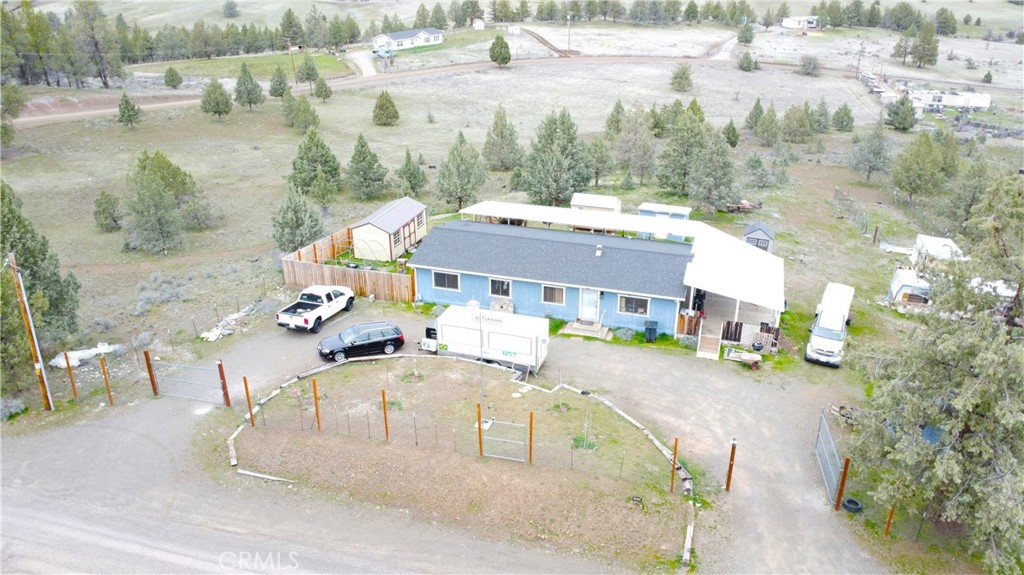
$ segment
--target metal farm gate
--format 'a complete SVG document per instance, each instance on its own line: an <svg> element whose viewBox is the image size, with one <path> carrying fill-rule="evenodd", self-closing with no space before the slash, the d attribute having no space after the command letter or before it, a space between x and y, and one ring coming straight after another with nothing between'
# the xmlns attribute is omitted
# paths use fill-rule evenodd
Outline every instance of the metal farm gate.
<svg viewBox="0 0 1024 575"><path fill-rule="evenodd" d="M160 395L227 405L230 407L230 401L227 391L222 362L217 361L214 367L206 367L187 365L154 360L152 364Z"/></svg>
<svg viewBox="0 0 1024 575"><path fill-rule="evenodd" d="M816 438L815 453L823 479L830 505L836 500L841 478L842 466L823 411L820 416L819 426Z"/></svg>
<svg viewBox="0 0 1024 575"><path fill-rule="evenodd" d="M483 451L485 456L511 460L515 461L526 462L528 457L527 449L528 445L527 426L524 424L485 419L484 423L491 423L483 430Z"/></svg>

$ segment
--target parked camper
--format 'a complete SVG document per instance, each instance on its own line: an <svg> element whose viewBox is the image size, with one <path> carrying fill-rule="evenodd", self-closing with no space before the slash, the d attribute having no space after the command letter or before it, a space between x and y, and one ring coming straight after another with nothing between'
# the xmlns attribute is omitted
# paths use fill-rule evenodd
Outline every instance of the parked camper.
<svg viewBox="0 0 1024 575"><path fill-rule="evenodd" d="M805 360L835 367L839 367L844 352L847 327L850 321L850 310L854 294L854 287L836 283L829 283L824 291L821 302L817 307L814 320L810 328L811 335L805 351Z"/></svg>
<svg viewBox="0 0 1024 575"><path fill-rule="evenodd" d="M439 316L434 324L426 328L426 337L418 343L421 349L443 355L457 356L497 363L523 371L538 372L546 357L549 340L549 319L480 309L478 302L471 301L468 306L451 305Z"/></svg>

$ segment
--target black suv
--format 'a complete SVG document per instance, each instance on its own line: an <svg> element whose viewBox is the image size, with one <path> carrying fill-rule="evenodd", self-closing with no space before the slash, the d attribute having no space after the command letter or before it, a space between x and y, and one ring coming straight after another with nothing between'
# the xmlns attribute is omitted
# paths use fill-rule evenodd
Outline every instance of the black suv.
<svg viewBox="0 0 1024 575"><path fill-rule="evenodd" d="M327 361L334 361L361 355L391 354L404 345L404 336L400 328L392 322L383 321L356 324L335 335L322 339L318 346L318 352L321 358Z"/></svg>

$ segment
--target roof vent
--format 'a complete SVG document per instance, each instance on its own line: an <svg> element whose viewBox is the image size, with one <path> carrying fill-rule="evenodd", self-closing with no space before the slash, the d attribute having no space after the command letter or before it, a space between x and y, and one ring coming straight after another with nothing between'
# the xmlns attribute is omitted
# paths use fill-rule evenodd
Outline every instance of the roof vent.
<svg viewBox="0 0 1024 575"><path fill-rule="evenodd" d="M596 247L596 254L595 252L596 257L600 257L602 254L602 245L598 244Z"/></svg>

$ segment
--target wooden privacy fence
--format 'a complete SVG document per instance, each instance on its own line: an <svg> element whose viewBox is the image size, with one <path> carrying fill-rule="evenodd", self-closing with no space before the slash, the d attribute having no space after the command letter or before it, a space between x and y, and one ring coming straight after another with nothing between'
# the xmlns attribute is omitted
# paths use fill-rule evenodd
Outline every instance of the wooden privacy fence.
<svg viewBox="0 0 1024 575"><path fill-rule="evenodd" d="M316 284L329 285L342 285L350 287L357 296L368 296L372 294L375 298L390 301L413 302L413 284L411 275L361 269L356 269L325 263L350 250L349 229L345 228L287 255L282 258L282 270L286 284L304 287Z"/></svg>

